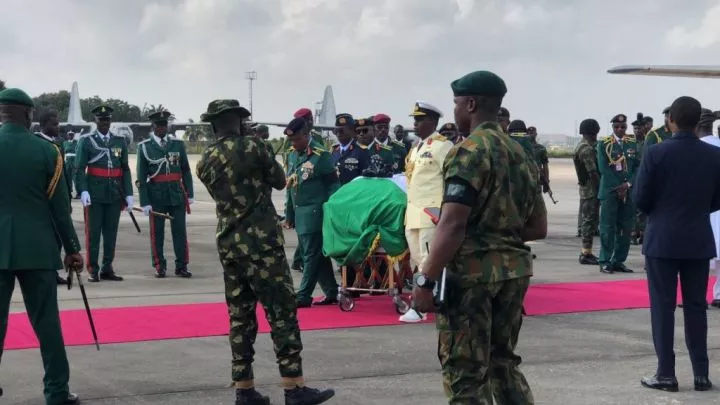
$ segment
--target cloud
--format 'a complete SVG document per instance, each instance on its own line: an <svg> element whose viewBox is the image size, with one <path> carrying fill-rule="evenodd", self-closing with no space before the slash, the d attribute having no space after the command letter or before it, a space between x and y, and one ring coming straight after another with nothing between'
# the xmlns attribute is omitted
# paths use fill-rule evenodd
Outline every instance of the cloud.
<svg viewBox="0 0 720 405"><path fill-rule="evenodd" d="M667 33L666 38L667 43L672 47L677 48L693 48L704 49L719 42L720 40L720 3L707 10L699 24L685 25L675 26Z"/></svg>

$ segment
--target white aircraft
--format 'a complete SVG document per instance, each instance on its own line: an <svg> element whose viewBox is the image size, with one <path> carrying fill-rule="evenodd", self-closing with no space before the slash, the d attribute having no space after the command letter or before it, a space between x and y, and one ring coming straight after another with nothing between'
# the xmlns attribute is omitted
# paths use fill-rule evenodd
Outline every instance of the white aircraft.
<svg viewBox="0 0 720 405"><path fill-rule="evenodd" d="M611 68L607 72L613 74L641 75L654 76L669 76L680 77L703 78L720 78L720 66L716 65L699 65L695 66L691 65L624 65Z"/></svg>

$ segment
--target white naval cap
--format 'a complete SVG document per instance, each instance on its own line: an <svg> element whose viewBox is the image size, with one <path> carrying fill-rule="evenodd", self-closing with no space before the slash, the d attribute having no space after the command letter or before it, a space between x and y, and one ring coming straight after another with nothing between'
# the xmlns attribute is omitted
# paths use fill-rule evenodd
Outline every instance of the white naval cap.
<svg viewBox="0 0 720 405"><path fill-rule="evenodd" d="M410 115L411 116L420 116L433 115L437 115L440 117L444 117L440 109L426 102L422 101L416 101L414 108Z"/></svg>

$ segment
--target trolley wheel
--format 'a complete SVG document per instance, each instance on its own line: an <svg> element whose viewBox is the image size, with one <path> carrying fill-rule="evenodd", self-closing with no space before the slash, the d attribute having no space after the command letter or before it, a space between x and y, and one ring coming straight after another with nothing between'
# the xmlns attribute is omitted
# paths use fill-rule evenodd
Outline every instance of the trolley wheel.
<svg viewBox="0 0 720 405"><path fill-rule="evenodd" d="M355 303L353 299L343 295L339 300L339 306L342 312L349 312L353 310L355 305Z"/></svg>
<svg viewBox="0 0 720 405"><path fill-rule="evenodd" d="M398 314L403 315L410 309L410 306L399 296L397 296L393 299L396 311Z"/></svg>

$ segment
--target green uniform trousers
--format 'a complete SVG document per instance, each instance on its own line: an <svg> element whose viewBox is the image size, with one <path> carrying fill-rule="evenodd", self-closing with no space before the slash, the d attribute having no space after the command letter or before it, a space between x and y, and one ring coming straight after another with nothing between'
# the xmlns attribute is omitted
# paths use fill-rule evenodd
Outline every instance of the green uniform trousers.
<svg viewBox="0 0 720 405"><path fill-rule="evenodd" d="M297 293L297 298L299 303L307 303L312 301L312 294L318 282L326 297L331 298L337 297L338 291L338 285L333 272L333 267L330 259L324 256L322 252L323 237L322 232L315 232L306 234L298 235L299 247L301 249L303 260L303 274L300 286Z"/></svg>
<svg viewBox="0 0 720 405"><path fill-rule="evenodd" d="M112 264L114 259L118 228L120 215L122 210L120 202L112 204L93 203L85 209L86 248L88 272L92 274L97 274L101 270L98 262L99 254L100 237L102 234L103 244L103 252L102 271L112 271Z"/></svg>
<svg viewBox="0 0 720 405"><path fill-rule="evenodd" d="M278 247L259 255L257 260L248 258L244 259L222 260L224 272L225 294L230 320L230 328L229 337L232 354L232 378L234 382L254 380L252 365L255 356L254 345L258 330L258 323L256 313L257 301L263 306L268 322L271 327L271 335L281 377L296 378L302 376L301 352L303 348L298 323L294 287L284 248Z"/></svg>
<svg viewBox="0 0 720 405"><path fill-rule="evenodd" d="M186 217L186 209L185 205L171 206L159 206L153 205L153 211L170 215L174 218L170 222L173 245L175 257L175 269L186 268L189 262L189 252L187 240ZM165 218L151 214L149 218L150 226L152 265L156 270L167 270L166 263L166 259L164 255L165 227Z"/></svg>
<svg viewBox="0 0 720 405"><path fill-rule="evenodd" d="M599 222L601 247L598 261L600 265L608 264L612 265L619 264L624 264L629 254L631 233L635 218L635 207L629 195L626 202L622 202L616 195L611 194L601 201Z"/></svg>
<svg viewBox="0 0 720 405"><path fill-rule="evenodd" d="M43 380L44 386L44 394L47 405L55 405L64 403L68 398L69 390L68 386L70 371L61 329L57 298L56 270L28 270L16 271L0 270L0 318L2 322L0 326L0 358L3 351L3 345L7 331L10 303L17 277L22 292L28 316L40 344L40 350L45 372Z"/></svg>
<svg viewBox="0 0 720 405"><path fill-rule="evenodd" d="M300 247L298 246L295 250L291 267L295 269L300 268L302 268L303 262L302 253Z"/></svg>
<svg viewBox="0 0 720 405"><path fill-rule="evenodd" d="M522 310L524 298L530 285L530 276L487 284L476 283L451 292L452 297L447 303L447 308L436 316L439 335L438 355L442 369L443 385L450 405L493 405L493 396L497 405L523 405L534 404L533 394L523 374L519 369L521 358L514 353L522 323Z"/></svg>
<svg viewBox="0 0 720 405"><path fill-rule="evenodd" d="M75 183L75 170L76 172L74 160L68 160L65 162L66 174L68 176L70 176L70 180L69 180L72 186L72 188L70 191L72 196L73 189L77 194L77 187Z"/></svg>

